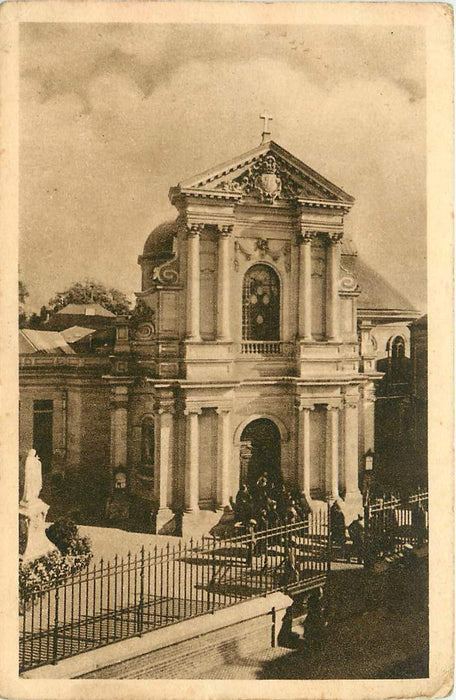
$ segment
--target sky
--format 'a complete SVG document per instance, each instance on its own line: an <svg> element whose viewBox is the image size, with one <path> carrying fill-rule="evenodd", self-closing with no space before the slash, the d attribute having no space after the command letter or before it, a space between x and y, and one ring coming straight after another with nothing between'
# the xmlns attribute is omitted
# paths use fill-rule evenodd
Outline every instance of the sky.
<svg viewBox="0 0 456 700"><path fill-rule="evenodd" d="M30 293L28 308L36 309L74 282L90 277L121 289L130 297L140 289L140 269L136 261L151 230L162 221L174 219L177 213L167 200L170 186L253 148L261 142L262 122L258 116L265 110L272 115L272 139L355 198L355 204L345 221L346 235L353 237L359 254L422 311L426 310L426 110L424 34L415 27L299 25L55 24L24 23L20 35L20 274Z"/></svg>

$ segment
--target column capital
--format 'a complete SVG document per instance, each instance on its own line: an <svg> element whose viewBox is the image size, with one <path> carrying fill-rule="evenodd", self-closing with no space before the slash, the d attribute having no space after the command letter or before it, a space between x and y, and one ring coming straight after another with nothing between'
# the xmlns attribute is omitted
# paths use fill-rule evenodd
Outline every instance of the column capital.
<svg viewBox="0 0 456 700"><path fill-rule="evenodd" d="M344 404L344 408L349 409L357 409L359 404L358 405L358 400L352 398L349 400L345 400Z"/></svg>
<svg viewBox="0 0 456 700"><path fill-rule="evenodd" d="M332 231L328 232L328 237L331 244L338 244L342 242L343 235L343 231Z"/></svg>
<svg viewBox="0 0 456 700"><path fill-rule="evenodd" d="M329 412L336 412L341 410L342 409L342 405L340 404L327 404L327 409L325 409Z"/></svg>
<svg viewBox="0 0 456 700"><path fill-rule="evenodd" d="M299 245L304 244L310 244L316 237L317 233L316 231L308 230L302 227L300 233L298 233L297 240Z"/></svg>
<svg viewBox="0 0 456 700"><path fill-rule="evenodd" d="M232 411L232 407L230 406L220 406L216 408L215 411L217 415L228 414Z"/></svg>
<svg viewBox="0 0 456 700"><path fill-rule="evenodd" d="M201 415L202 411L202 407L194 405L188 405L184 408L183 412L185 416L194 415Z"/></svg>
<svg viewBox="0 0 456 700"><path fill-rule="evenodd" d="M226 238L230 236L232 233L234 229L234 224L225 224L223 225L218 225L217 229L218 227L219 234L222 238Z"/></svg>
<svg viewBox="0 0 456 700"><path fill-rule="evenodd" d="M198 236L202 234L204 229L204 223L200 222L198 223L195 222L191 223L187 223L186 226L186 232L187 238L197 237Z"/></svg>
<svg viewBox="0 0 456 700"><path fill-rule="evenodd" d="M315 409L315 403L311 401L303 400L298 400L295 405L298 411L314 411Z"/></svg>
<svg viewBox="0 0 456 700"><path fill-rule="evenodd" d="M157 415L170 414L174 414L175 412L174 401L172 402L168 403L163 403L157 404L156 411Z"/></svg>

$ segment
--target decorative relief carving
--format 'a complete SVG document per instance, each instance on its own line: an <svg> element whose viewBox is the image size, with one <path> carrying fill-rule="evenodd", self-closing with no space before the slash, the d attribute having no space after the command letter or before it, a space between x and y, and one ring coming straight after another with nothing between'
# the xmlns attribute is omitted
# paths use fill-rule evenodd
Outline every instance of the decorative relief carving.
<svg viewBox="0 0 456 700"><path fill-rule="evenodd" d="M149 307L143 299L138 299L134 310L130 318L130 327L133 332L134 338L138 340L150 340L155 334L155 326L154 322L155 318L155 311Z"/></svg>
<svg viewBox="0 0 456 700"><path fill-rule="evenodd" d="M152 278L153 282L165 285L173 285L177 284L179 280L178 269L177 256L174 256L173 258L167 261L158 267L154 268Z"/></svg>
<svg viewBox="0 0 456 700"><path fill-rule="evenodd" d="M323 201L321 200L338 201L335 196L319 183L315 183L301 171L287 163L282 159L268 152L257 159L240 175L231 180L224 180L216 185L216 189L228 192L255 196L265 203L272 204L278 199L293 199L298 198ZM200 183L201 187L207 183Z"/></svg>
<svg viewBox="0 0 456 700"><path fill-rule="evenodd" d="M340 291L351 292L357 290L358 284L355 274L348 270L340 264L340 269L342 273L340 277L339 287Z"/></svg>
<svg viewBox="0 0 456 700"><path fill-rule="evenodd" d="M234 262L235 270L238 271L239 265L238 253L242 253L242 254L248 262L254 257L259 259L263 259L268 256L275 262L279 260L282 255L284 256L284 263L286 271L290 273L291 265L291 244L289 241L285 242L281 248L273 251L269 246L269 242L267 239L259 238L255 242L253 251L246 250L238 240L235 241L235 249Z"/></svg>

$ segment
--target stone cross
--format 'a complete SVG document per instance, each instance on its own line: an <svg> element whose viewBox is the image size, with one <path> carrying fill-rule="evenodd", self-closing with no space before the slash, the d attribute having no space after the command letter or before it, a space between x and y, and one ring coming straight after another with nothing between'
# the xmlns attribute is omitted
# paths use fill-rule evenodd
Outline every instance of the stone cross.
<svg viewBox="0 0 456 700"><path fill-rule="evenodd" d="M265 142L265 137L270 135L271 132L268 130L268 126L269 126L268 122L273 120L273 117L270 116L266 113L262 114L264 115L260 115L260 119L264 120L264 126L262 136L262 142Z"/></svg>

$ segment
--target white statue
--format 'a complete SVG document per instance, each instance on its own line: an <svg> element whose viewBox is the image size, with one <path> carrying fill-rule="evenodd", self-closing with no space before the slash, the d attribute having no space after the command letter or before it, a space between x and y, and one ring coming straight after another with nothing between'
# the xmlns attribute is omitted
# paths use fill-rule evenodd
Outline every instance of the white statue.
<svg viewBox="0 0 456 700"><path fill-rule="evenodd" d="M39 499L39 495L42 488L42 468L41 461L37 454L35 449L31 448L26 456L25 466L24 487L22 499L22 503L31 503Z"/></svg>
<svg viewBox="0 0 456 700"><path fill-rule="evenodd" d="M27 520L27 541L24 552L21 557L23 563L35 559L56 549L55 545L48 539L45 532L46 526L46 516L50 506L40 499L39 496L42 489L42 464L34 448L28 451L25 463L24 488L22 498L19 505L19 515Z"/></svg>

